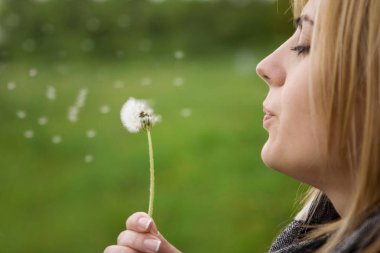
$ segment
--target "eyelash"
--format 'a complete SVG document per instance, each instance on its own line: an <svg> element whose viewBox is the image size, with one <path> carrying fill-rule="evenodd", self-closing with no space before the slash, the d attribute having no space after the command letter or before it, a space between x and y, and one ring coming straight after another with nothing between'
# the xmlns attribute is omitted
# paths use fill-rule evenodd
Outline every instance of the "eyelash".
<svg viewBox="0 0 380 253"><path fill-rule="evenodd" d="M310 45L297 45L299 46L291 47L291 50L295 51L295 53L296 51L298 56L301 55L305 55L309 53L310 49Z"/></svg>

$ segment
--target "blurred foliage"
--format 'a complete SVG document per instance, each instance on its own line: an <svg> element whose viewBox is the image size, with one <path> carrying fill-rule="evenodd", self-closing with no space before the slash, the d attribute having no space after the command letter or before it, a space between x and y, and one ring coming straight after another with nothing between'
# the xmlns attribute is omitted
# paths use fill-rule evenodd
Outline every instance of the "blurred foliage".
<svg viewBox="0 0 380 253"><path fill-rule="evenodd" d="M27 53L31 55L58 57L58 58L94 55L109 58L121 58L125 56L138 55L142 52L148 52L152 54L164 54L175 48L179 48L193 55L200 55L211 52L219 53L230 48L247 47L251 48L266 45L270 42L288 35L291 30L289 4L287 0L277 1L269 0L253 1L245 0L195 1L169 0L165 1L127 0L3 0L0 20L1 28L1 54L3 58L10 58Z"/></svg>
<svg viewBox="0 0 380 253"><path fill-rule="evenodd" d="M185 252L265 252L275 236L291 217L299 183L265 167L260 158L260 151L267 138L267 133L262 127L262 104L267 92L267 86L255 73L256 63L290 35L292 27L288 0L232 0L226 1L154 0L0 0L0 121L0 221L0 253L57 253L78 252L85 253L102 252L107 245L114 244L119 233L125 229L124 220L135 211L146 211L148 206L149 163L146 136L129 134L122 126L119 117L119 110L129 96L153 100L156 111L163 116L163 121L152 131L156 166L156 201L154 218L160 230L172 243ZM69 108L75 103L79 90L88 90L85 105L80 109L78 122L68 120ZM53 88L55 100L49 94Z"/></svg>

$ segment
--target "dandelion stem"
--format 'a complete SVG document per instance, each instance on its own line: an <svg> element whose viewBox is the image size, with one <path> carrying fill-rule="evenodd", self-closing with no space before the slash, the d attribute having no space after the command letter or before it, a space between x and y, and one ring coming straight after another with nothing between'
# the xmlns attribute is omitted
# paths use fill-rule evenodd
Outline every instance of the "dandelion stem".
<svg viewBox="0 0 380 253"><path fill-rule="evenodd" d="M154 174L154 166L153 151L151 135L149 128L147 131L149 148L150 167L150 190L149 205L149 209L148 213L151 218L153 215L154 196L154 183L155 179Z"/></svg>

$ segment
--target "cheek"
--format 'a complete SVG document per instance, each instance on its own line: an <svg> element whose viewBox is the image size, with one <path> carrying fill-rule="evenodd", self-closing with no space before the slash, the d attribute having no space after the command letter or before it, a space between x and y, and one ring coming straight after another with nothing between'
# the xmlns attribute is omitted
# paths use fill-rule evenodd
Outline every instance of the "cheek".
<svg viewBox="0 0 380 253"><path fill-rule="evenodd" d="M288 79L277 99L280 104L281 110L274 123L268 130L269 134L268 140L264 145L261 154L263 162L269 167L282 172L301 181L310 181L310 178L316 175L318 168L317 150L318 146L318 137L313 128L311 118L309 107L309 101L307 83L307 78L299 78L303 76L298 75L298 78Z"/></svg>

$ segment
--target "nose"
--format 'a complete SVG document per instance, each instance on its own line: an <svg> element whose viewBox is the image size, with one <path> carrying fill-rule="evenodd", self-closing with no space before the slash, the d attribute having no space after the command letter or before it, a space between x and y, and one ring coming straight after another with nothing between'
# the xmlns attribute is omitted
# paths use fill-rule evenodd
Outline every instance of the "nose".
<svg viewBox="0 0 380 253"><path fill-rule="evenodd" d="M284 84L286 77L286 73L285 68L281 61L281 59L277 53L275 52L268 56L259 63L256 68L256 73L270 86L279 86Z"/></svg>

